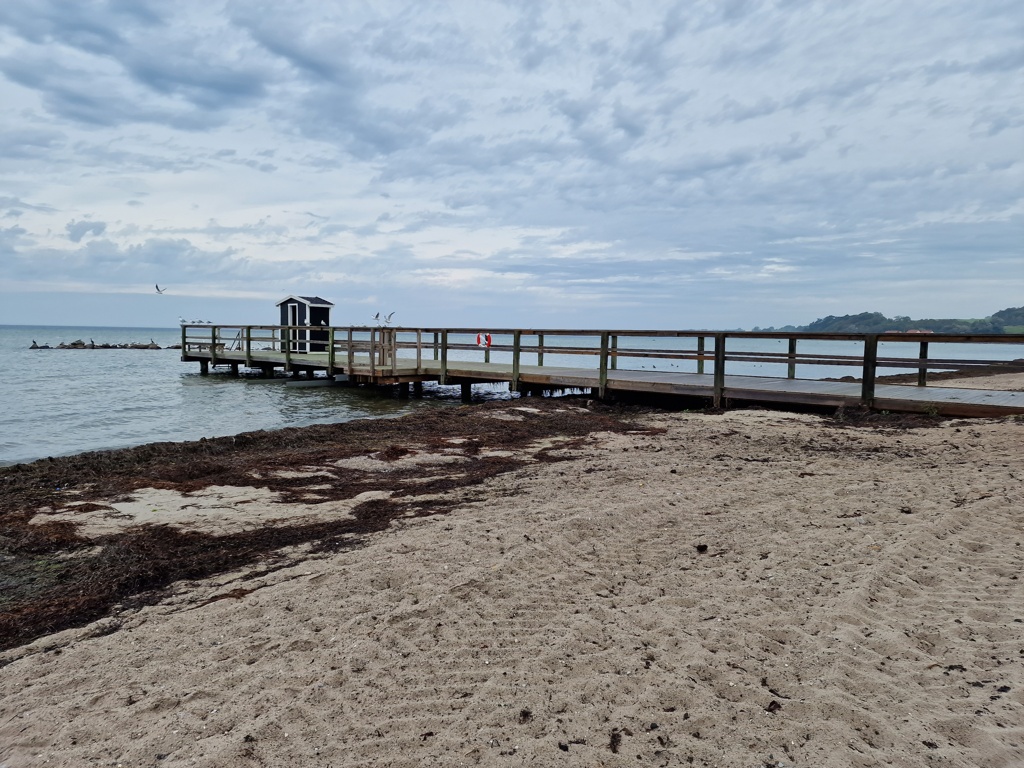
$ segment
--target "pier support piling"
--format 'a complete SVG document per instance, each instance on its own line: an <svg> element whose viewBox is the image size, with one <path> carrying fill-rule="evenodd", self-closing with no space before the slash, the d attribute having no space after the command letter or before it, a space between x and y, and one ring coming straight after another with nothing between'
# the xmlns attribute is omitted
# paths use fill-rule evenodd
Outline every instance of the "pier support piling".
<svg viewBox="0 0 1024 768"><path fill-rule="evenodd" d="M418 381L413 383L413 396L418 399L423 397L423 382Z"/></svg>
<svg viewBox="0 0 1024 768"><path fill-rule="evenodd" d="M209 376L209 360L200 360L200 376Z"/></svg>
<svg viewBox="0 0 1024 768"><path fill-rule="evenodd" d="M461 385L461 398L463 402L470 402L472 398L472 384L464 381Z"/></svg>

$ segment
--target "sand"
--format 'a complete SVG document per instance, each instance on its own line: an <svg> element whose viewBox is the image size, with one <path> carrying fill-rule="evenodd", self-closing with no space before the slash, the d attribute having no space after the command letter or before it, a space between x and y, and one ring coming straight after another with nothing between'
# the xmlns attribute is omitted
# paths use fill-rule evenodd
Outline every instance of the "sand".
<svg viewBox="0 0 1024 768"><path fill-rule="evenodd" d="M953 766L995 768L1024 765L1024 468L1020 459L1024 424L1018 419L954 421L913 429L855 427L809 415L753 411L642 414L633 433L599 433L567 447L557 461L538 461L487 480L447 515L400 519L356 548L316 555L296 548L289 567L263 574L256 568L175 586L160 602L0 652L0 766L523 766ZM218 488L193 508L165 490L141 492L110 514L83 511L83 526L145 524L159 505L178 511L179 526L285 525L289 516L348 514L347 508L276 505L258 489ZM414 453L425 475L445 462L470 460L452 449ZM379 494L389 496L389 471L381 469Z"/></svg>
<svg viewBox="0 0 1024 768"><path fill-rule="evenodd" d="M930 386L975 389L983 389L1005 391L1024 391L1024 373L1007 373L980 377L951 378L938 380L930 383Z"/></svg>

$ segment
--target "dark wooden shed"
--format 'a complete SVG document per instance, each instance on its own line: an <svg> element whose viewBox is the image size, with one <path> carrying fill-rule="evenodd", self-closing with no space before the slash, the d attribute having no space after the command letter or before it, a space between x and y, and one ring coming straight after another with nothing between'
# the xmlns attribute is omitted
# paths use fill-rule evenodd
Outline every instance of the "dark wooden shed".
<svg viewBox="0 0 1024 768"><path fill-rule="evenodd" d="M292 351L301 352L325 352L329 335L326 329L330 324L330 311L334 304L318 296L289 296L277 303L280 310L280 325L285 326L304 326L308 328L294 328L287 332L286 339L292 343Z"/></svg>

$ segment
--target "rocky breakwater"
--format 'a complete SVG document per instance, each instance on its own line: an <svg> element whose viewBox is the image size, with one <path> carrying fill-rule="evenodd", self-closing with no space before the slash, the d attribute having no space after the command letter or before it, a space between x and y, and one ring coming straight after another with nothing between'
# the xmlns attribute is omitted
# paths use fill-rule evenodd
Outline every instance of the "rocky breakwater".
<svg viewBox="0 0 1024 768"><path fill-rule="evenodd" d="M135 342L116 344L106 343L95 343L91 338L88 343L80 339L69 343L62 342L55 347L45 344L40 345L34 340L28 349L126 349L159 350L163 348L159 345L152 340L148 343L143 343ZM181 349L179 344L168 346L167 349Z"/></svg>

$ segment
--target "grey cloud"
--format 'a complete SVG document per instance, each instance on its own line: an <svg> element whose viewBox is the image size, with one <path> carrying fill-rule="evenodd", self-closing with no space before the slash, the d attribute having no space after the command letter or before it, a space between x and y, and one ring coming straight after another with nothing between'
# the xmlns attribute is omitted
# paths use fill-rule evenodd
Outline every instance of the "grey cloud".
<svg viewBox="0 0 1024 768"><path fill-rule="evenodd" d="M633 139L643 136L646 131L646 127L648 123L639 112L629 110L620 103L617 103L613 110L613 122L616 128L620 129Z"/></svg>
<svg viewBox="0 0 1024 768"><path fill-rule="evenodd" d="M346 84L351 89L357 89L360 79L348 64L348 41L336 35L325 41L310 40L308 34L293 20L259 13L247 8L244 12L236 12L234 19L260 45L272 54L283 59L298 70L316 81L324 81L338 85Z"/></svg>
<svg viewBox="0 0 1024 768"><path fill-rule="evenodd" d="M66 137L65 133L42 125L31 128L0 130L0 156L10 159L28 160L37 159L44 159L50 156L54 150L61 146Z"/></svg>
<svg viewBox="0 0 1024 768"><path fill-rule="evenodd" d="M214 124L221 119L214 113L185 108L176 103L159 103L135 93L123 82L100 77L31 55L0 59L0 71L14 82L40 92L45 106L55 115L77 122L100 126L108 126L131 122L145 122L169 125L186 130L193 130Z"/></svg>
<svg viewBox="0 0 1024 768"><path fill-rule="evenodd" d="M25 237L28 233L24 228L17 226L5 228L0 227L0 255L7 257L12 257L16 252L16 247L26 243ZM8 266L10 262L8 259Z"/></svg>
<svg viewBox="0 0 1024 768"><path fill-rule="evenodd" d="M763 97L753 104L743 105L729 98L718 114L709 120L712 124L723 122L742 122L776 113L782 106L775 100L768 97Z"/></svg>
<svg viewBox="0 0 1024 768"><path fill-rule="evenodd" d="M107 18L109 8L106 3L84 2L67 4L54 0L8 0L0 6L0 24L11 29L25 40L39 44L55 41L93 53L100 53L121 42L120 35L113 29L113 25L103 23Z"/></svg>
<svg viewBox="0 0 1024 768"><path fill-rule="evenodd" d="M922 70L927 77L929 82L935 83L940 78L963 74L985 74L1013 72L1024 69L1024 48L1018 45L1008 50L995 53L977 60L968 62L954 61L941 61L926 66Z"/></svg>
<svg viewBox="0 0 1024 768"><path fill-rule="evenodd" d="M8 217L19 216L25 211L34 211L46 213L56 212L56 208L43 204L34 204L28 203L16 197L5 196L0 198L0 209L4 210L4 215Z"/></svg>
<svg viewBox="0 0 1024 768"><path fill-rule="evenodd" d="M821 103L831 107L836 107L855 98L865 99L869 97L869 92L878 86L886 79L891 79L892 75L888 73L878 75L862 74L837 79L827 84L813 86L801 89L792 97L785 101L785 107L793 109L800 109L814 104Z"/></svg>
<svg viewBox="0 0 1024 768"><path fill-rule="evenodd" d="M395 63L405 63L452 60L462 56L465 50L470 47L458 27L454 25L437 23L424 30L425 34L416 34L393 23L384 26L376 32L369 50L373 54Z"/></svg>
<svg viewBox="0 0 1024 768"><path fill-rule="evenodd" d="M108 0L110 8L116 13L122 16L133 17L141 23L149 25L158 25L164 23L164 15L160 12L166 8L166 4L159 0Z"/></svg>
<svg viewBox="0 0 1024 768"><path fill-rule="evenodd" d="M103 234L106 229L106 223L101 221L71 221L64 227L68 233L68 237L72 242L77 243L81 241L85 235L89 234L96 236Z"/></svg>
<svg viewBox="0 0 1024 768"><path fill-rule="evenodd" d="M511 32L514 38L513 47L522 68L529 72L537 69L546 63L548 59L558 57L568 46L566 40L552 41L544 39L546 31L543 21L544 4L536 3L524 4L519 18L512 26Z"/></svg>
<svg viewBox="0 0 1024 768"><path fill-rule="evenodd" d="M1024 110L1018 109L985 109L977 118L971 127L979 129L988 136L996 136L1004 131L1021 128L1024 124Z"/></svg>
<svg viewBox="0 0 1024 768"><path fill-rule="evenodd" d="M62 280L92 282L136 282L151 283L153 274L172 274L178 284L233 275L244 277L248 266L247 260L234 258L231 250L217 252L200 249L185 239L165 239L156 238L124 248L108 239L91 240L70 251L51 249L30 249L23 243L21 248L11 248L8 264L12 267L12 277L28 281L48 281L59 275ZM267 274L274 273L274 268L268 267Z"/></svg>
<svg viewBox="0 0 1024 768"><path fill-rule="evenodd" d="M217 123L217 113L259 100L265 95L269 69L238 46L225 46L223 41L213 42L209 34L184 33L168 26L144 4L130 10L125 3L68 3L10 0L4 4L0 21L16 32L27 43L0 61L0 70L13 81L41 92L48 108L62 117L95 125L113 125L125 122L158 122L189 130ZM113 72L110 63L121 69Z"/></svg>
<svg viewBox="0 0 1024 768"><path fill-rule="evenodd" d="M760 42L729 46L719 52L715 60L715 66L720 69L726 69L739 66L750 67L763 66L785 49L784 41L778 37L763 38L764 31L761 29L762 37L756 39Z"/></svg>
<svg viewBox="0 0 1024 768"><path fill-rule="evenodd" d="M343 89L338 91L332 87L314 88L300 104L300 118L297 122L298 128L309 137L331 141L342 145L357 158L364 159L393 154L402 150L425 145L432 134L444 126L452 124L458 120L458 113L445 105L423 99L406 108L373 106Z"/></svg>
<svg viewBox="0 0 1024 768"><path fill-rule="evenodd" d="M216 111L253 102L266 95L266 74L261 67L228 64L213 60L209 57L197 57L197 51L180 52L174 48L161 51L154 55L147 51L146 55L125 57L122 61L136 82L160 94L182 97L193 105L209 111Z"/></svg>

